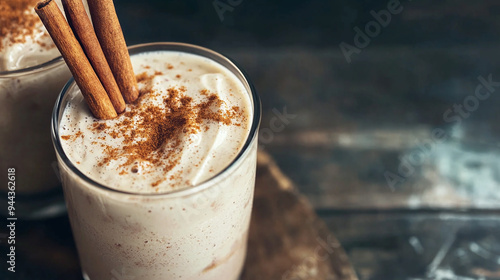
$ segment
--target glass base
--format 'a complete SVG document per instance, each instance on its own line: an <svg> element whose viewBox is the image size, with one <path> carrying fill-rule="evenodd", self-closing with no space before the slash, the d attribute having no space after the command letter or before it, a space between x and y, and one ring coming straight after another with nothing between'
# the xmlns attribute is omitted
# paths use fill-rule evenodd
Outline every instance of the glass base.
<svg viewBox="0 0 500 280"><path fill-rule="evenodd" d="M91 280L89 276L84 272L82 272L82 274L83 280ZM237 278L236 280L241 280L242 278L241 279L242 272L240 272L240 274ZM128 280L128 278L123 279L119 279L113 278L110 280ZM135 280L132 276L130 280Z"/></svg>

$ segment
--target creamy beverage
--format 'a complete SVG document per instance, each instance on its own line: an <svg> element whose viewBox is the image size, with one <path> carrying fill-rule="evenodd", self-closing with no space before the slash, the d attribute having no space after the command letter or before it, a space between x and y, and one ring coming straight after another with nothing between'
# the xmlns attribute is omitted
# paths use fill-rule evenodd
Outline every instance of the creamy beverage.
<svg viewBox="0 0 500 280"><path fill-rule="evenodd" d="M19 175L16 190L18 194L37 194L57 187L59 183L52 165L56 161L51 148L49 128L50 114L57 95L66 81L70 78L70 74L59 53L33 9L37 0L1 0L0 5L0 171L9 168L16 168ZM7 184L4 184L3 191L7 190Z"/></svg>
<svg viewBox="0 0 500 280"><path fill-rule="evenodd" d="M131 48L131 61L138 81L140 96L136 102L127 105L126 111L113 120L98 120L93 117L75 83L68 86L60 96L53 116L53 138L60 165L68 211L85 278L95 280L118 278L120 274L131 279L219 279L236 280L240 274L246 251L246 243L254 190L257 145L256 134L260 118L260 103L244 76L229 60L211 51L196 46L171 43L158 43Z"/></svg>

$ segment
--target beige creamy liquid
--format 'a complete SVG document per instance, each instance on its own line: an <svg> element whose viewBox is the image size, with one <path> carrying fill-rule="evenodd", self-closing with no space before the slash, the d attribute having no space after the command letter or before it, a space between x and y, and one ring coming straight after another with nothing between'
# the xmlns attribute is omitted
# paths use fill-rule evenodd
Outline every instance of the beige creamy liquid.
<svg viewBox="0 0 500 280"><path fill-rule="evenodd" d="M63 148L70 160L84 175L108 187L137 194L124 194L96 188L61 164L63 184L73 231L84 273L88 279L96 280L117 278L117 275L126 275L134 279L162 280L167 279L236 280L243 264L254 189L257 145L255 140L236 164L202 186L196 186L191 194L179 194L146 196L138 194L164 193L188 188L206 181L230 165L242 148L248 136L253 114L248 90L229 70L207 58L182 52L163 51L139 54L131 57L142 95L136 104L128 105L125 113L113 120L100 121L93 118L76 86L69 89L70 100L62 115L59 131ZM179 128L161 125L167 122L190 124ZM136 145L149 146L152 142L157 150L146 149L146 153ZM158 136L161 141L151 141L151 135ZM176 116L184 117L185 121L179 120Z"/></svg>

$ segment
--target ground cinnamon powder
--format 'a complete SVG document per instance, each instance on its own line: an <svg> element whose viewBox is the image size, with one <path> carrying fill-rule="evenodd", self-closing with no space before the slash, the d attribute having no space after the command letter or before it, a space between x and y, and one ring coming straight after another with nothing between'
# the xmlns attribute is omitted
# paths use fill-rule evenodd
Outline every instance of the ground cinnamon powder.
<svg viewBox="0 0 500 280"><path fill-rule="evenodd" d="M26 37L32 36L34 35L35 27L40 21L37 15L31 11L39 0L0 0L0 52L4 47L3 38L9 38L8 44L21 43L26 42ZM43 36L48 36L47 34Z"/></svg>
<svg viewBox="0 0 500 280"><path fill-rule="evenodd" d="M208 122L217 122L222 125L241 125L238 121L242 120L243 112L237 107L233 107L228 110L221 109L223 101L214 93L204 90L198 94L205 96L203 102L195 103L191 97L185 95L186 89L183 87L166 89L166 94L154 91L151 85L155 76L163 73L157 72L150 76L145 72L135 76L142 86L141 95L138 101L134 104L130 104L120 120L111 127L101 120L97 120L89 127L96 132L103 132L113 138L123 137L123 143L121 147L103 146L105 152L102 160L99 164L100 166L107 165L112 161L118 159L125 159L116 172L121 175L140 172L145 175L148 171L144 166L149 167L151 171L161 169L166 173L171 170L179 163L182 147L189 135L209 128ZM158 97L162 94L162 106L156 105L149 102L140 102L145 98ZM157 187L166 177L152 183L152 187Z"/></svg>

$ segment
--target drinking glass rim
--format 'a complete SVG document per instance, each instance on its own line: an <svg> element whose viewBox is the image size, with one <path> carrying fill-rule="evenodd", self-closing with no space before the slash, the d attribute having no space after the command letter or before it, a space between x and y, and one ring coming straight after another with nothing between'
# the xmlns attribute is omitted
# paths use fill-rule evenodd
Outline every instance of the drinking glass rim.
<svg viewBox="0 0 500 280"><path fill-rule="evenodd" d="M40 64L33 66L25 68L13 70L4 71L0 71L0 78L6 78L17 77L31 74L36 73L56 67L64 64L64 60L62 56L60 55L50 60Z"/></svg>
<svg viewBox="0 0 500 280"><path fill-rule="evenodd" d="M62 147L59 136L59 113L64 97L75 83L74 78L71 78L66 84L58 96L52 113L51 122L51 137L57 155L62 161L67 168L85 182L95 188L108 192L139 197L182 197L197 193L217 184L216 182L225 178L225 174L233 173L235 166L239 164L247 155L250 151L252 145L256 140L261 119L261 100L249 78L245 71L232 60L226 56L207 48L191 44L176 42L155 42L151 43L139 44L128 47L130 55L138 54L149 51L175 51L184 52L201 56L209 59L219 64L233 73L248 90L252 104L253 116L250 130L243 146L236 156L226 167L216 174L204 181L192 186L176 190L157 193L143 193L114 189L98 182L89 177L79 170L69 159ZM228 65L233 68L231 70Z"/></svg>

